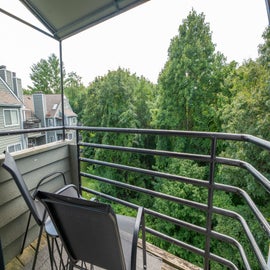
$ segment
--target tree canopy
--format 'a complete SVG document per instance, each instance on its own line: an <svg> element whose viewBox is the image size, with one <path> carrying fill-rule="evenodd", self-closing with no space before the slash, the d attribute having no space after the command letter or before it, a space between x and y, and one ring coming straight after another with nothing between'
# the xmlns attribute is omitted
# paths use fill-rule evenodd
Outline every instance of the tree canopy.
<svg viewBox="0 0 270 270"><path fill-rule="evenodd" d="M31 67L31 72L30 77L32 81L33 85L34 86L28 86L29 89L31 93L40 92L44 93L45 94L57 94L61 92L61 84L60 69L60 65L59 60L55 54L51 54L46 61L46 59L41 59L37 64L33 64Z"/></svg>
<svg viewBox="0 0 270 270"><path fill-rule="evenodd" d="M219 128L216 122L215 111L216 113L217 95L222 89L223 78L222 75L222 70L224 63L224 57L220 54L215 52L215 46L212 41L209 25L205 21L205 16L202 14L198 14L193 9L180 26L178 34L172 40L168 52L168 59L159 77L159 95L158 104L159 110L157 114L156 126L168 129L191 130L218 130Z"/></svg>

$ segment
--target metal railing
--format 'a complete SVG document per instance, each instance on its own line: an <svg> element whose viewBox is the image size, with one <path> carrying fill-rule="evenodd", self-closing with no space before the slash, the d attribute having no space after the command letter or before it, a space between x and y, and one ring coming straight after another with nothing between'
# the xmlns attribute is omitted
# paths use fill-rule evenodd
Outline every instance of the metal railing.
<svg viewBox="0 0 270 270"><path fill-rule="evenodd" d="M6 131L0 131L0 136L13 135L24 133L45 131L49 130L66 129L75 130L77 134L77 148L79 175L79 187L81 191L133 208L137 208L138 204L121 197L115 197L110 194L89 187L84 183L93 182L104 183L119 188L157 198L196 210L202 211L206 215L205 226L189 222L180 217L176 218L172 215L158 211L149 207L144 207L146 217L146 233L152 236L159 238L180 248L191 252L203 258L203 269L211 269L211 262L215 262L230 269L253 269L246 252L247 247L242 245L237 239L213 230L213 215L219 215L236 220L241 225L243 234L248 238L250 247L255 255L259 269L268 269L266 256L257 243L256 238L248 223L242 215L234 211L220 207L214 205L214 193L221 192L235 194L241 197L246 203L254 215L268 242L270 238L270 227L265 217L247 192L239 187L220 183L216 181L215 169L217 165L237 167L245 171L254 178L269 195L270 191L270 181L252 165L245 161L223 157L219 156L218 143L226 141L244 142L255 146L263 150L270 151L270 142L250 135L242 134L235 134L200 132L193 132L170 130L135 129L117 128L87 127L77 127L71 126L46 129ZM153 158L159 157L183 160L189 160L207 165L209 172L207 179L198 179L158 170L153 166L146 168L134 166L131 160L129 165L117 160L117 161L98 159L94 153L102 150L117 153L130 153L138 155L146 155ZM150 149L124 145L104 144L101 139L97 141L97 137L101 138L105 135L132 135L149 136L152 140L161 136L179 138L205 139L209 141L209 153L205 154L174 152L163 149ZM112 179L98 174L96 170L88 170L89 166L97 168L108 168L131 174L136 174L166 181L172 181L187 184L207 190L207 202L199 202L164 193L158 190L124 182L123 179ZM199 234L204 237L204 248L200 248L157 230L147 221L152 218L162 220ZM212 238L237 248L242 260L241 268L219 254L212 253L211 246ZM264 200L269 201L269 197ZM87 151L91 154L86 155Z"/></svg>
<svg viewBox="0 0 270 270"><path fill-rule="evenodd" d="M218 156L217 145L219 141L234 141L247 142L256 146L264 150L270 150L270 144L269 142L253 136L242 134L210 133L208 132L193 132L164 130L129 129L115 128L85 127L77 129L77 140L80 172L79 178L83 178L82 177L140 193L146 194L154 198L161 198L167 201L190 207L205 212L206 216L206 227L196 225L174 217L167 214L163 214L150 208L145 208L145 214L177 225L181 228L185 228L205 236L205 241L204 250L196 247L165 234L147 226L146 231L152 235L158 237L198 255L204 257L204 269L210 269L210 262L214 261L231 269L238 269L234 263L221 256L211 253L211 239L216 239L234 246L237 248L241 256L244 269L252 269L244 247L235 239L227 235L212 230L213 215L220 215L237 220L241 224L242 228L248 239L261 269L268 269L265 257L260 249L250 228L247 222L243 216L233 211L215 206L213 202L214 193L218 191L236 194L244 199L258 221L268 240L270 236L270 227L266 219L256 205L249 194L244 190L238 187L223 184L215 182L215 168L217 164L242 168L255 178L268 193L270 192L270 182L266 177L247 162ZM84 149L101 149L104 151L127 152L134 154L147 155L155 157L160 156L167 158L185 159L208 164L209 168L209 175L208 179L196 179L184 176L158 171L152 168L143 168L137 167L127 164L122 164L119 159L116 163L109 161L96 159L94 154L92 157L83 157ZM207 189L208 194L207 203L202 203L162 193L156 190L153 190L123 182L116 179L111 179L104 177L85 171L85 166L81 166L81 162L92 166L107 167L127 172L150 176L154 178L165 179L168 181L175 181L188 184ZM130 147L123 145L116 145L99 143L95 142L96 135L101 133L114 134L137 134L149 136L170 136L186 138L202 139L206 139L210 141L210 150L209 154L200 154L172 152L165 150L160 150ZM108 195L83 186L81 181L81 187L82 191L88 192L105 198L125 204L120 198L114 198ZM82 133L86 133L93 134L87 138L94 138L93 143L91 140L83 141ZM136 205L128 203L129 206L136 207Z"/></svg>

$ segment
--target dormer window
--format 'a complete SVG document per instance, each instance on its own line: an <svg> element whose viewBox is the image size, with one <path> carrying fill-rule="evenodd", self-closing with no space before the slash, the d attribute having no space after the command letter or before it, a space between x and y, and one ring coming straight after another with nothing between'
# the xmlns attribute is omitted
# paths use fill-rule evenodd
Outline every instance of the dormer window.
<svg viewBox="0 0 270 270"><path fill-rule="evenodd" d="M54 104L52 108L54 110L56 110L58 105L56 104Z"/></svg>

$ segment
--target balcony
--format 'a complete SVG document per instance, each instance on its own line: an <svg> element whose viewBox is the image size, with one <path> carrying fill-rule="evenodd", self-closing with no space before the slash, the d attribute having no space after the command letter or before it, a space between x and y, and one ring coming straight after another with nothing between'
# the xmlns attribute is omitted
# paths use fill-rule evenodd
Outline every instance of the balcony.
<svg viewBox="0 0 270 270"><path fill-rule="evenodd" d="M147 241L160 244L161 249L156 248L156 256L163 247L173 247L173 250L185 250L199 258L197 266L190 264L189 269L203 268L208 269L217 265L223 269L253 269L247 251L251 251L258 269L267 269L267 258L270 229L266 218L251 198L251 194L236 186L219 183L216 174L217 166L239 168L235 173L235 177L243 172L248 175L258 183L258 189L267 190L265 201L269 200L270 183L268 179L264 176L265 172L259 172L252 165L243 160L237 160L226 157L219 156L219 146L226 142L238 144L243 143L250 145L263 154L269 155L270 143L261 139L249 135L216 133L154 130L86 127L65 127L76 132L77 138L76 142L61 141L28 149L15 153L15 157L30 189L34 187L38 180L49 171L60 171L64 172L69 182L77 185L85 197L90 198L94 196L113 204L115 208L119 209L118 205L133 210L138 202L137 198L143 198L146 220ZM26 221L28 210L9 174L1 168L0 179L0 232L4 253L6 264L18 255ZM156 150L136 147L136 140L146 140L154 142L157 137L184 138L193 142L197 140L207 142L209 146L209 153L196 153L191 151L186 153L171 152L164 149ZM145 162L140 164L137 160L145 160L145 156L149 160L158 157L165 159L174 159L180 162L187 160L198 163L203 167L208 169L208 177L204 179L197 179L187 175L173 174L167 171L157 170L157 166L145 166ZM245 220L245 213L238 212L222 207L222 202L217 203L216 196L221 193L232 194L243 201L249 208L258 224L256 231L250 228L251 223L255 221ZM166 193L156 188L169 183L181 183L184 190L188 186L207 194L205 202L192 199L181 198L181 194ZM241 228L241 234L246 236L248 240L244 245L234 238L215 230L214 221L217 216L221 216L227 222L236 222ZM212 241L217 241L224 245L231 246L241 260L241 268L219 253L213 253L211 247ZM182 233L198 236L201 241L195 245L179 239L179 235L165 233L163 227L155 226L161 219L167 227L172 225ZM187 208L194 213L194 222L185 220L185 216L170 214L162 208L157 209L152 202L168 205L181 209ZM59 179L50 179L43 188L50 191L56 190L61 184ZM37 228L33 221L27 244L31 243L37 235ZM15 135L19 132L26 133L34 130L1 132L0 136ZM112 139L120 135L125 143L121 145L115 145ZM102 144L100 138L109 136L110 144ZM130 157L129 162L125 164L121 159L126 153ZM198 224L196 215L201 216L203 212L203 225ZM265 245L262 245L262 240L258 238L257 231L262 233ZM95 189L97 183L101 183L103 191ZM109 178L117 172L121 179ZM113 190L117 190L117 197L113 196ZM1 163L5 156L0 156Z"/></svg>

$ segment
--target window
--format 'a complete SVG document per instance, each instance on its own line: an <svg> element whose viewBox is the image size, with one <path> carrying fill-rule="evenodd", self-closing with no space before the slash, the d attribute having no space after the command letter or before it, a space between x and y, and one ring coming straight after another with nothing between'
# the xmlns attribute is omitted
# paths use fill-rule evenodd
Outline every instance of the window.
<svg viewBox="0 0 270 270"><path fill-rule="evenodd" d="M68 120L69 124L72 125L76 125L76 117L69 117Z"/></svg>
<svg viewBox="0 0 270 270"><path fill-rule="evenodd" d="M19 116L18 109L4 109L4 120L5 126L12 126L19 125Z"/></svg>
<svg viewBox="0 0 270 270"><path fill-rule="evenodd" d="M16 144L8 146L7 147L8 152L11 152L9 153L22 150L22 148L21 143L17 143L19 144Z"/></svg>
<svg viewBox="0 0 270 270"><path fill-rule="evenodd" d="M68 140L72 140L73 138L73 134L71 133L67 133L66 136L67 141Z"/></svg>
<svg viewBox="0 0 270 270"><path fill-rule="evenodd" d="M50 126L54 126L54 122L52 118L49 118L48 120L48 124L49 128Z"/></svg>

